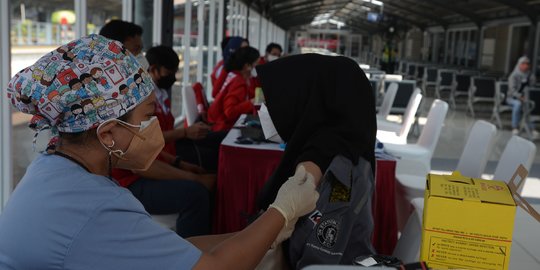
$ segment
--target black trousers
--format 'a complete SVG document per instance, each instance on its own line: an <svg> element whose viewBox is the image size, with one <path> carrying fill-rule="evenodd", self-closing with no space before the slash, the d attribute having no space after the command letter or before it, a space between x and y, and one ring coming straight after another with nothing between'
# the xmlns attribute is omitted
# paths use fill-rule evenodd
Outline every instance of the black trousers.
<svg viewBox="0 0 540 270"><path fill-rule="evenodd" d="M229 131L221 131L219 132L211 132L204 138L200 140L182 139L176 141L176 153L180 156L182 160L199 166L212 173L217 173L219 153L219 148L221 143Z"/></svg>
<svg viewBox="0 0 540 270"><path fill-rule="evenodd" d="M195 181L183 180L157 180L141 178L127 187L133 194L143 205L150 214L170 214L179 213L176 223L176 228L177 234L184 238L199 235L206 235L210 233L210 204L209 191L201 184Z"/></svg>

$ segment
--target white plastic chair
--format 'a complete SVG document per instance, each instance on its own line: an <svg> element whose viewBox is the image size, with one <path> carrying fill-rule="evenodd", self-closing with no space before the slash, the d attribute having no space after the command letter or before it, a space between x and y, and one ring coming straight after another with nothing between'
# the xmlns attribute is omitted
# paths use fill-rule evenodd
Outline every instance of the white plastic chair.
<svg viewBox="0 0 540 270"><path fill-rule="evenodd" d="M495 141L496 127L492 124L482 120L477 120L469 132L468 138L456 169L466 176L475 177L480 177L484 170L486 165L493 145ZM426 177L429 170L425 168L418 168L420 164L414 164L417 166L411 168L410 164L407 164L407 168L404 169L405 166L398 166L396 176L398 180L396 184L396 196L397 206L396 210L398 219L398 224L403 225L410 211L409 202L417 198L423 197L425 189Z"/></svg>
<svg viewBox="0 0 540 270"><path fill-rule="evenodd" d="M524 166L529 171L533 161L536 153L536 148L535 144L530 141L520 137L513 135L507 144L500 158L494 173L493 179L507 182L509 181L520 164Z"/></svg>
<svg viewBox="0 0 540 270"><path fill-rule="evenodd" d="M401 235L393 252L392 256L399 258L404 264L410 263L417 262L420 256L420 252L422 229L423 214L424 198L416 198L411 203L414 210L410 215L408 219L406 224L401 232Z"/></svg>
<svg viewBox="0 0 540 270"><path fill-rule="evenodd" d="M448 109L448 103L438 99L434 101L428 114L427 121L416 144L393 144L389 143L385 144L385 150L390 153L401 158L398 162L398 165L402 160L407 161L413 161L421 163L429 172L430 169L431 159L439 138L440 134Z"/></svg>
<svg viewBox="0 0 540 270"><path fill-rule="evenodd" d="M396 83L391 83L385 93L384 98L378 113L377 115L377 119L385 120L389 114L392 107L393 102L398 89L398 84Z"/></svg>
<svg viewBox="0 0 540 270"><path fill-rule="evenodd" d="M176 221L179 215L178 213L174 213L176 214L158 215L151 215L153 220L164 227L171 230L176 231Z"/></svg>
<svg viewBox="0 0 540 270"><path fill-rule="evenodd" d="M196 99L193 88L191 86L187 86L182 88L183 103L184 111L186 117L187 125L190 126L194 124L196 120L199 116L199 112L198 112Z"/></svg>
<svg viewBox="0 0 540 270"><path fill-rule="evenodd" d="M457 165L456 170L461 172L462 175L477 178L481 176L485 169L490 153L495 142L496 128L494 125L483 120L477 120L469 132L467 141ZM404 169L401 165L397 170L397 177L399 180L399 185L403 185L405 194L399 194L404 196L407 202L414 198L423 196L425 185L426 174L430 171L417 166L415 169ZM420 172L415 175L414 172Z"/></svg>
<svg viewBox="0 0 540 270"><path fill-rule="evenodd" d="M377 127L378 128L377 135L377 139L384 143L403 144L407 144L407 137L410 129L414 121L416 113L420 104L422 97L421 90L417 87L414 92L413 92L406 108L402 123L398 124L383 120L377 120Z"/></svg>
<svg viewBox="0 0 540 270"><path fill-rule="evenodd" d="M459 171L462 175L479 179L484 171L492 148L495 141L495 136L497 131L496 126L483 120L477 120L469 132L467 141L465 145L457 166L455 171Z"/></svg>
<svg viewBox="0 0 540 270"><path fill-rule="evenodd" d="M397 144L385 144L384 147L386 151L401 158L397 161L396 176L396 213L398 224L398 228L402 229L410 212L410 207L409 203L412 198L422 196L425 183L425 177L431 168L431 159L440 135L441 130L448 110L448 103L438 99L434 101L428 114L427 121L416 144L399 145Z"/></svg>

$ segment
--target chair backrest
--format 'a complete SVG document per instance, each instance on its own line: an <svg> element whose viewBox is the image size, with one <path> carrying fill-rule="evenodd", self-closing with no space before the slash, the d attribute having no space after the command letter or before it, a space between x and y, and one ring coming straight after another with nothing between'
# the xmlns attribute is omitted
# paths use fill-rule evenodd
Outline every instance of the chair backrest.
<svg viewBox="0 0 540 270"><path fill-rule="evenodd" d="M508 82L504 81L497 81L496 84L496 89L495 87L496 92L495 96L496 100L496 104L500 105L504 103L506 99L508 90Z"/></svg>
<svg viewBox="0 0 540 270"><path fill-rule="evenodd" d="M379 93L379 86L380 80L373 79L369 79L371 86L375 96L375 101L379 100L378 99Z"/></svg>
<svg viewBox="0 0 540 270"><path fill-rule="evenodd" d="M401 64L399 72L402 74L404 74L408 71L407 70L408 63L404 61L402 61Z"/></svg>
<svg viewBox="0 0 540 270"><path fill-rule="evenodd" d="M473 77L472 80L472 85L474 89L474 97L493 98L495 97L495 94L496 82L494 78L486 77Z"/></svg>
<svg viewBox="0 0 540 270"><path fill-rule="evenodd" d="M427 117L427 120L418 140L417 144L430 150L430 153L433 154L441 132L448 109L448 103L442 100L436 99L433 103Z"/></svg>
<svg viewBox="0 0 540 270"><path fill-rule="evenodd" d="M411 76L415 77L416 71L416 65L414 64L409 64L408 67L407 75L410 76Z"/></svg>
<svg viewBox="0 0 540 270"><path fill-rule="evenodd" d="M367 70L363 71L367 74L370 74L371 77L373 77L377 75L383 75L387 72L375 69L369 69L371 70Z"/></svg>
<svg viewBox="0 0 540 270"><path fill-rule="evenodd" d="M188 126L190 126L195 123L195 122L199 115L197 107L196 97L195 96L193 88L190 86L185 86L187 87L183 87L182 91L183 101L183 105L187 123Z"/></svg>
<svg viewBox="0 0 540 270"><path fill-rule="evenodd" d="M398 89L398 84L394 82L390 84L386 91L383 101L379 110L378 115L382 118L386 118L390 112L396 93Z"/></svg>
<svg viewBox="0 0 540 270"><path fill-rule="evenodd" d="M414 121L416 113L422 99L422 96L420 88L416 88L413 92L410 98L403 117L402 124L399 134L400 138L402 136L407 136L408 133Z"/></svg>
<svg viewBox="0 0 540 270"><path fill-rule="evenodd" d="M529 100L534 102L535 106L534 107L530 113L531 116L535 116L537 119L537 116L540 116L540 89L536 88L529 88L528 95Z"/></svg>
<svg viewBox="0 0 540 270"><path fill-rule="evenodd" d="M417 79L422 79L424 75L425 69L426 69L425 66L418 65L417 68Z"/></svg>
<svg viewBox="0 0 540 270"><path fill-rule="evenodd" d="M465 74L473 76L477 76L481 73L479 71L473 70L461 70L460 74L461 72L461 74Z"/></svg>
<svg viewBox="0 0 540 270"><path fill-rule="evenodd" d="M509 181L520 164L524 166L528 171L531 166L535 156L536 148L535 144L530 141L520 137L513 135L507 144L500 158L495 171L493 179L508 182Z"/></svg>
<svg viewBox="0 0 540 270"><path fill-rule="evenodd" d="M438 70L438 82L440 86L452 86L454 82L455 72L456 71L446 70Z"/></svg>
<svg viewBox="0 0 540 270"><path fill-rule="evenodd" d="M436 82L437 80L437 69L435 68L427 68L426 73L427 76L426 79L427 82Z"/></svg>
<svg viewBox="0 0 540 270"><path fill-rule="evenodd" d="M387 74L383 76L384 78L384 80L396 81L400 81L403 80L403 75L397 74Z"/></svg>
<svg viewBox="0 0 540 270"><path fill-rule="evenodd" d="M495 125L492 124L483 120L477 120L469 131L468 138L458 163L456 170L461 172L462 175L475 178L479 178L484 171L486 165L493 145L495 141L495 136L497 131Z"/></svg>
<svg viewBox="0 0 540 270"><path fill-rule="evenodd" d="M455 75L456 87L456 91L461 92L468 92L470 88L471 83L471 79L472 75L470 74L457 74Z"/></svg>
<svg viewBox="0 0 540 270"><path fill-rule="evenodd" d="M390 81L389 80L385 81L385 86L386 90L388 88L390 83L394 82L398 84L398 90L396 94L396 96L393 103L391 107L394 108L399 108L403 109L407 107L412 94L416 88L416 81L414 80L391 81Z"/></svg>

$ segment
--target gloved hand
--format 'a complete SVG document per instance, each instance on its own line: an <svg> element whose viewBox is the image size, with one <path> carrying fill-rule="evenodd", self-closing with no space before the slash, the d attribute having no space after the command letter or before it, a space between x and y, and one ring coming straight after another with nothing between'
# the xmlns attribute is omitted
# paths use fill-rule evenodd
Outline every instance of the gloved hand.
<svg viewBox="0 0 540 270"><path fill-rule="evenodd" d="M316 203L319 197L319 194L316 190L316 185L314 181L314 177L309 173L305 169L303 166L298 166L296 170L295 175L291 177L283 184L279 190L275 200L269 207L276 209L285 217L285 227L289 227L289 223L293 223L298 218L307 214L315 209ZM294 229L294 224L292 224L292 229Z"/></svg>

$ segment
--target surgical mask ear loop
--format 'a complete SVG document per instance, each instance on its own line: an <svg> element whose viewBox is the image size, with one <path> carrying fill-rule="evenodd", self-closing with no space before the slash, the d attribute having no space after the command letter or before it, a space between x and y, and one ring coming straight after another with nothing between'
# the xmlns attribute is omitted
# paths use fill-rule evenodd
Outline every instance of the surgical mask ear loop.
<svg viewBox="0 0 540 270"><path fill-rule="evenodd" d="M125 154L125 152L119 149L115 150L112 149L113 146L114 148L115 142L113 139L111 146L106 146L104 145L109 152L108 154L109 156L109 173L111 177L112 175L112 155L113 155L120 159L127 160L123 157Z"/></svg>
<svg viewBox="0 0 540 270"><path fill-rule="evenodd" d="M112 150L109 150L108 159L108 169L109 179L112 180ZM110 149L112 149L113 146L114 148L115 142L114 140L113 140L111 145L107 147Z"/></svg>

